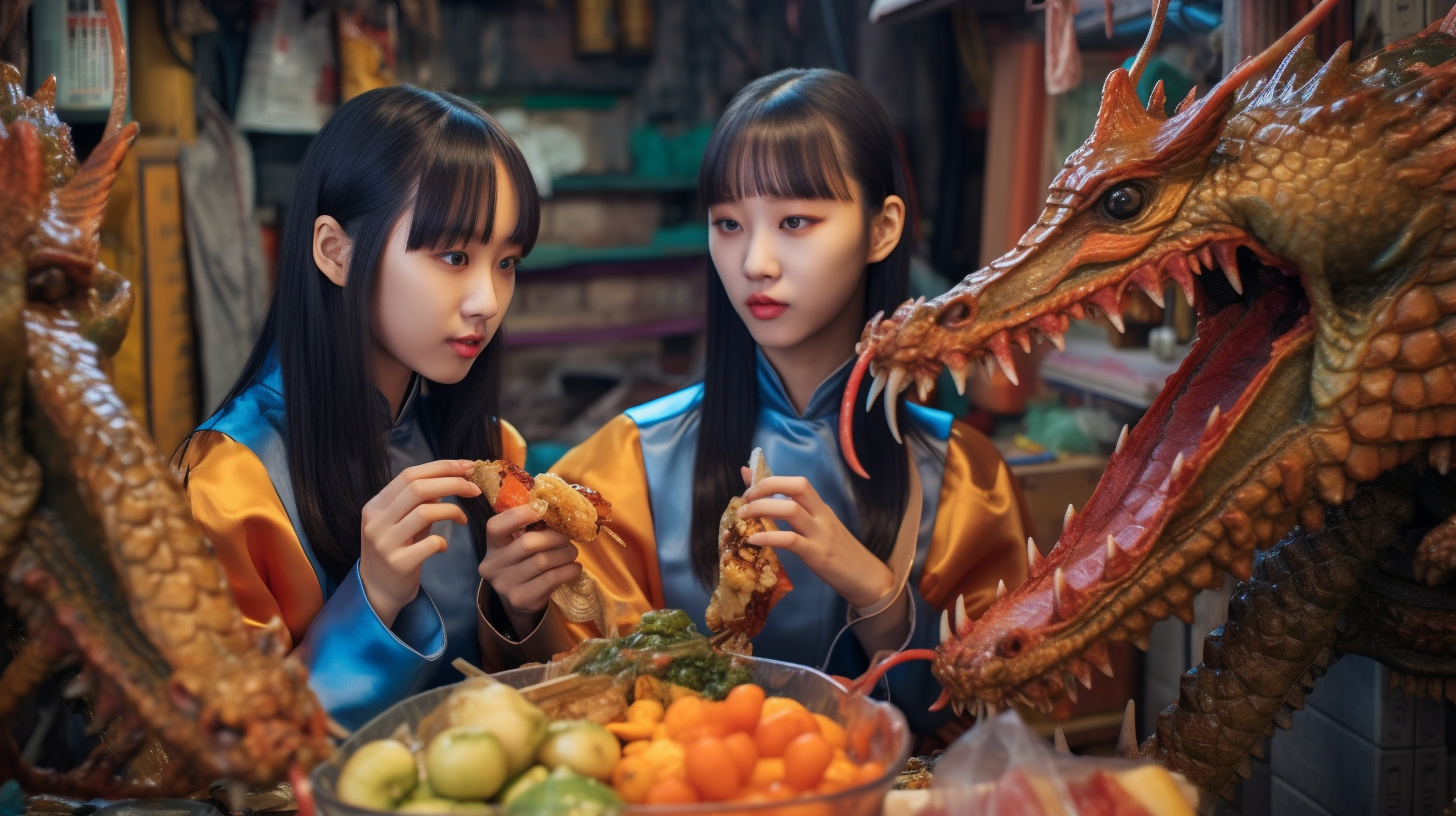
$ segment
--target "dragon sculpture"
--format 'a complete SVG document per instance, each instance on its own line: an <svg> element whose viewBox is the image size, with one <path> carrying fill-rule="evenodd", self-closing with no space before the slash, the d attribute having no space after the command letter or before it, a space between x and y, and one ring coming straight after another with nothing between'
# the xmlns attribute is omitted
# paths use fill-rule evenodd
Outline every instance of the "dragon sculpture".
<svg viewBox="0 0 1456 816"><path fill-rule="evenodd" d="M1195 593L1239 578L1226 626L1206 639L1203 664L1184 676L1179 701L1160 714L1156 733L1138 748L1125 721L1126 745L1187 775L1211 799L1236 780L1276 724L1286 728L1318 676L1341 652L1371 655L1389 665L1408 692L1456 698L1456 478L1449 478L1456 423L1456 16L1353 64L1347 44L1323 62L1305 38L1337 0L1325 0L1264 53L1243 62L1201 99L1190 93L1169 116L1160 84L1144 107L1134 89L1156 43L1166 2L1134 64L1107 77L1095 128L1052 183L1045 209L1014 249L932 300L912 302L866 326L842 411L842 447L854 468L848 420L865 373L874 374L870 397L892 399L913 384L926 393L944 366L963 389L967 368L978 359L1017 380L1011 349L1045 337L1060 346L1070 321L1099 314L1120 330L1123 296L1135 286L1161 305L1166 291L1182 293L1197 313L1197 341L1133 432L1125 430L1093 495L1079 514L1070 510L1061 539L1045 557L1029 541L1030 577L999 598L979 620L943 619L941 646L898 655L895 662L929 658L952 706L981 713L1015 702L1046 710L1099 669L1110 675L1107 643L1128 640L1146 649L1150 626L1171 614L1191 623Z"/></svg>
<svg viewBox="0 0 1456 816"><path fill-rule="evenodd" d="M113 104L102 141L82 164L76 161L68 127L54 113L54 77L28 98L16 68L0 61L0 393L0 585L9 614L23 624L25 639L0 676L0 779L16 779L30 792L109 797L188 794L219 778L267 784L325 758L330 750L323 711L307 687L305 669L287 656L274 629L247 629L209 545L192 519L180 485L138 421L127 411L106 377L103 360L119 347L132 305L126 280L99 263L99 230L106 198L138 126L123 124L127 68L115 0L107 0L114 80ZM34 767L24 759L9 726L28 694L58 674L69 678L65 691L88 711L96 747L79 765L63 773Z"/></svg>

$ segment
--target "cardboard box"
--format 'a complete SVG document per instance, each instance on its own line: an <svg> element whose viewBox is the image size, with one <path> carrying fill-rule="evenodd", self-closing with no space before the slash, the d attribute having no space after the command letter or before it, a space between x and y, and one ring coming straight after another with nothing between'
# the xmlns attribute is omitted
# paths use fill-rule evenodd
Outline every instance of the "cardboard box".
<svg viewBox="0 0 1456 816"><path fill-rule="evenodd" d="M180 175L178 162L180 143L174 139L141 137L135 141L119 171L104 218L101 236L101 262L124 276L132 285L134 308L127 335L113 361L113 377L119 396L149 431L163 455L168 455L198 424L198 392L190 290L183 229Z"/></svg>
<svg viewBox="0 0 1456 816"><path fill-rule="evenodd" d="M1292 730L1276 733L1271 745L1270 762L1273 775L1332 813L1354 813L1384 816L1405 816L1411 812L1415 773L1415 748L1382 748L1355 734L1317 708L1308 707L1294 713ZM1275 802L1274 813L1284 813ZM1356 712L1343 712L1342 716L1350 716Z"/></svg>

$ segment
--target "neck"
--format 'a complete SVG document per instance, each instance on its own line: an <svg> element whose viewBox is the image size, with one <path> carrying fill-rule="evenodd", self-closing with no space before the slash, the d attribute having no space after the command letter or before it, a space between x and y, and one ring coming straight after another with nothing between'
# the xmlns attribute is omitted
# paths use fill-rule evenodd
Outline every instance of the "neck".
<svg viewBox="0 0 1456 816"><path fill-rule="evenodd" d="M391 422L397 420L409 386L413 373L410 369L388 354L376 348L370 380L386 399L389 405Z"/></svg>
<svg viewBox="0 0 1456 816"><path fill-rule="evenodd" d="M861 307L846 310L830 324L813 336L790 348L774 348L760 347L766 359L778 375L796 412L802 415L818 387L849 358L861 333L863 321L860 317Z"/></svg>

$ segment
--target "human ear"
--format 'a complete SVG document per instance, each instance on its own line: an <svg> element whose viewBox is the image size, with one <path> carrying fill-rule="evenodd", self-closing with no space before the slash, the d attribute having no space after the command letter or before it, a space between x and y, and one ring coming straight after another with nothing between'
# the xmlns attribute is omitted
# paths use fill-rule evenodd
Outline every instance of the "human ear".
<svg viewBox="0 0 1456 816"><path fill-rule="evenodd" d="M319 215L315 221L313 234L312 249L315 263L325 276L336 285L341 287L345 285L348 273L349 260L352 249L352 241L335 218L327 215Z"/></svg>
<svg viewBox="0 0 1456 816"><path fill-rule="evenodd" d="M905 202L898 196L892 195L885 198L880 211L870 218L870 240L866 263L876 263L885 259L898 244L905 225L906 209Z"/></svg>

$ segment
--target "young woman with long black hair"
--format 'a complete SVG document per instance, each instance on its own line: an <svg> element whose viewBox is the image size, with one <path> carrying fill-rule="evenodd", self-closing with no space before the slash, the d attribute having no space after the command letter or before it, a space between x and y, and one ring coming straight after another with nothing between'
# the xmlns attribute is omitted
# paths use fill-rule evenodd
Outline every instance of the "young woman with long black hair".
<svg viewBox="0 0 1456 816"><path fill-rule="evenodd" d="M836 433L837 412L862 327L874 312L892 312L908 295L907 181L887 114L862 85L847 75L827 70L787 70L756 80L734 97L711 138L698 180L709 223L707 362L704 383L625 412L552 468L564 478L599 488L613 503L612 527L628 544L622 549L604 539L580 549L580 561L601 586L609 624L626 628L649 608L682 608L704 629L704 610L718 578L718 519L732 497L745 491L743 466L757 446L776 475L749 489L741 515L775 520L780 530L756 535L751 543L774 546L794 587L769 614L766 628L752 642L754 655L819 666L834 674L858 675L877 652L937 644L941 612L955 609L959 597L973 616L991 604L999 582L1017 586L1026 572L1024 507L1018 487L992 443L944 413L899 401L896 405L907 446L893 439L881 406L858 416L855 437L872 479L855 477L841 458ZM892 669L888 692L920 733L934 730L947 715L927 711L941 690L924 663ZM514 618L543 614L544 605L491 578L489 557L481 570ZM595 635L595 626L551 623L558 613L546 612L541 632L564 631L577 638ZM853 637L838 637L849 620Z"/></svg>
<svg viewBox="0 0 1456 816"><path fill-rule="evenodd" d="M516 145L480 107L453 95L400 86L370 91L344 104L317 135L305 157L282 234L277 280L263 331L239 379L218 411L199 427L177 455L195 515L212 542L247 621L273 629L305 661L313 689L332 717L353 728L414 691L461 678L449 663L458 656L479 663L477 569L487 550L539 553L552 577L565 580L579 571L573 546L557 532L513 534L540 516L529 505L495 516L466 475L474 459L524 459L524 443L497 415L502 357L497 334L514 289L516 265L536 241L540 206L529 169Z"/></svg>

